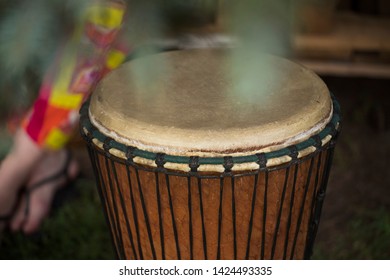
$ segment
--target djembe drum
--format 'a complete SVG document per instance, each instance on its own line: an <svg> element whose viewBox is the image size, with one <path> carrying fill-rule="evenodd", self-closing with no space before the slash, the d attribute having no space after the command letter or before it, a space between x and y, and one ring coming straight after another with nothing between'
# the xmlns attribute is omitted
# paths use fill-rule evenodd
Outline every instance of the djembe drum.
<svg viewBox="0 0 390 280"><path fill-rule="evenodd" d="M234 83L225 69L228 50L187 50L152 55L126 63L103 79L89 101L81 108L81 131L87 142L103 206L118 257L122 259L301 259L310 257L325 194L336 137L339 129L339 107L323 82L312 72L287 60L271 56L264 56L265 66L270 65L277 76L277 83L263 86L249 98L233 92ZM168 63L170 71L162 72L149 86L139 86L135 78L144 61L149 65Z"/></svg>

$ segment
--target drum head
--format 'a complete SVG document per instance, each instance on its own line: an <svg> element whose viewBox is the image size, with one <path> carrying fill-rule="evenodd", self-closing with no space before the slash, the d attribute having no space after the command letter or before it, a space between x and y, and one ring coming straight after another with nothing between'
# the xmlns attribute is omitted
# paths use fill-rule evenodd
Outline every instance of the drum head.
<svg viewBox="0 0 390 280"><path fill-rule="evenodd" d="M89 114L92 123L104 134L123 144L156 153L189 156L207 156L244 155L272 151L304 141L324 128L332 116L332 103L328 89L319 77L302 66L281 58L262 54L260 61L261 65L257 70L235 69L230 50L187 50L163 53L136 59L123 65L106 76L98 85L91 99ZM247 83L236 79L236 73L246 73L258 78Z"/></svg>

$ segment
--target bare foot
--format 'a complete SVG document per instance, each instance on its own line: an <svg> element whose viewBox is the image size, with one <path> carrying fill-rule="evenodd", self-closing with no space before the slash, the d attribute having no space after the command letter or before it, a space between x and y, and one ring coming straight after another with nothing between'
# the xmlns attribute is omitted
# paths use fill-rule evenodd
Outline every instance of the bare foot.
<svg viewBox="0 0 390 280"><path fill-rule="evenodd" d="M54 196L57 190L65 186L68 179L74 179L77 175L79 171L79 167L76 161L71 159L67 165L67 160L68 154L64 149L57 152L46 152L45 155L30 175L30 179L28 180L26 189L32 189L26 202L27 196L23 196L20 204L14 215L10 224L11 230L16 231L20 230L27 234L37 231L42 222L49 214ZM51 177L58 174L59 176L40 184L43 180ZM34 188L34 187L38 183L40 187Z"/></svg>
<svg viewBox="0 0 390 280"><path fill-rule="evenodd" d="M7 156L1 163L0 170L0 216L4 218L12 214L13 209L17 206L17 196L20 190L28 179L32 171L44 153L24 132L20 130L15 135L13 148ZM0 222L0 233L6 225L5 221Z"/></svg>

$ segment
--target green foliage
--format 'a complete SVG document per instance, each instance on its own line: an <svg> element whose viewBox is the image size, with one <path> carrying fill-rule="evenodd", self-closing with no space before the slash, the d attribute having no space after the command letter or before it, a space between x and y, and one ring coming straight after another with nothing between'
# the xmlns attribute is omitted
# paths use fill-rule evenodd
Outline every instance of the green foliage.
<svg viewBox="0 0 390 280"><path fill-rule="evenodd" d="M0 4L0 101L3 107L1 113L18 109L25 108L29 105L36 95L43 76L47 68L52 61L56 51L74 22L76 17L81 11L88 0L78 1L77 7L73 4L73 0L62 1L40 0L31 1L25 0L12 1L6 0Z"/></svg>
<svg viewBox="0 0 390 280"><path fill-rule="evenodd" d="M2 62L0 66L1 74L2 79L6 79L10 80L23 77L28 68L34 69L34 71L41 74L47 66L47 64L52 58L55 49L61 37L61 33L59 33L60 24L58 21L58 13L50 6L46 0L41 0L37 1L19 1L20 3L9 8L4 11L0 24L0 57Z"/></svg>
<svg viewBox="0 0 390 280"><path fill-rule="evenodd" d="M349 222L347 229L331 247L318 244L318 246L314 248L314 259L348 259L379 260L381 259L386 260L390 258L390 213L389 209L385 207L374 210L370 210L360 211L358 215Z"/></svg>

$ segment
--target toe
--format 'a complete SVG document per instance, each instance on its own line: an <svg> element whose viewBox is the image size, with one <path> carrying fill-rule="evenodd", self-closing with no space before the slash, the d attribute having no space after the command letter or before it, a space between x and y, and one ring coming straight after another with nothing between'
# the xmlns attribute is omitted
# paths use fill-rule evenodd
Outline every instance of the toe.
<svg viewBox="0 0 390 280"><path fill-rule="evenodd" d="M20 202L18 207L15 212L10 222L10 229L13 231L20 231L27 217L26 216L26 199L27 198L23 197Z"/></svg>
<svg viewBox="0 0 390 280"><path fill-rule="evenodd" d="M50 187L45 186L32 192L29 198L28 206L26 205L27 201L27 196L23 196L20 204L11 221L10 225L11 231L22 231L27 234L30 234L38 230L42 222L48 215L50 208L50 204L52 200L53 194Z"/></svg>
<svg viewBox="0 0 390 280"><path fill-rule="evenodd" d="M39 228L43 221L49 214L54 196L57 190L65 185L67 176L70 179L74 179L77 175L79 171L78 161L72 160L67 167L67 175L63 174L59 174L63 176L47 181L43 184L35 188L30 186L34 186L44 178L48 178L59 169L58 165L63 164L60 159L64 160L66 154L64 153L50 154L46 159L39 164L36 169L31 178L27 188L31 187L30 192L30 196L28 197L24 195L18 208L14 215L10 224L11 230L16 231L22 230L24 233L29 234L36 232ZM28 198L28 206L26 204Z"/></svg>
<svg viewBox="0 0 390 280"><path fill-rule="evenodd" d="M48 216L50 207L50 205L48 201L33 201L33 198L31 202L34 206L31 209L27 219L26 220L23 224L22 229L23 230L25 234L31 234L37 231L41 225L44 219Z"/></svg>

